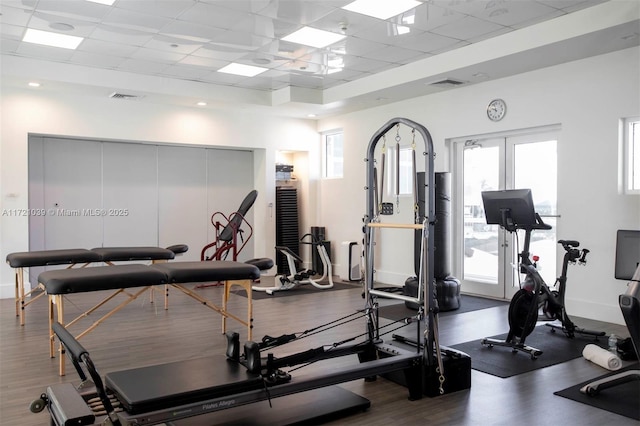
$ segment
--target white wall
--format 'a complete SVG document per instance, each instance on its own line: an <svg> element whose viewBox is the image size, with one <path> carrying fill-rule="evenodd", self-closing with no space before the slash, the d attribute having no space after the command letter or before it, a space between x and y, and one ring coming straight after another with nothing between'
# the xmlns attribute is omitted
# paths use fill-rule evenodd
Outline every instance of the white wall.
<svg viewBox="0 0 640 426"><path fill-rule="evenodd" d="M320 121L317 128L313 121L280 118L246 111L207 110L95 98L39 91L2 88L2 120L0 152L0 209L27 208L27 134L33 133L91 138L183 144L258 148L254 159L256 187L260 194L255 206L254 253L258 256L272 256L275 224L268 205L275 202L275 154L277 150L308 151L310 202L309 225L327 227L327 238L337 246L342 241L360 241L365 204L365 166L366 148L373 133L392 117L405 117L427 126L434 140L436 172L450 169L446 140L458 137L522 129L553 124L561 124L559 147L559 209L558 238L577 239L592 251L588 266L571 270L567 300L569 312L577 316L622 323L616 297L626 289L626 283L613 280L615 229L640 229L640 197L618 193L618 120L623 117L640 115L640 48L633 48L614 53L380 107ZM320 139L318 131L344 128L345 152L344 179L319 180L320 160ZM0 221L0 254L4 260L8 253L28 250L28 222L26 217L2 217ZM506 119L498 123L490 122L485 115L486 103L496 97L506 99L509 109ZM3 261L0 270L0 297L12 297L13 272ZM398 261L398 270L388 272L406 275L408 259L391 258Z"/></svg>
<svg viewBox="0 0 640 426"><path fill-rule="evenodd" d="M613 53L484 83L427 96L320 121L318 131L344 128L345 152L345 177L341 180L322 180L320 190L320 222L328 226L327 232L333 241L361 240L362 218L365 212L365 165L366 149L372 135L389 120L395 117L409 118L427 127L433 138L436 155L435 171L450 171L448 139L557 124L561 126L558 150L558 203L559 215L557 233L559 239L576 239L592 251L586 267L573 267L569 273L567 303L571 315L619 323L624 323L617 302L618 295L626 290L626 283L614 279L615 230L620 229L640 229L640 196L620 194L618 184L618 119L640 114L640 48L633 48ZM412 268L412 259L395 256L397 245L389 244L386 252L381 248L381 255L393 259L394 270L380 271L381 274L410 276ZM504 98L508 104L508 113L502 121L495 123L488 120L485 113L487 103L493 98ZM412 244L412 236L407 236L407 243Z"/></svg>
<svg viewBox="0 0 640 426"><path fill-rule="evenodd" d="M72 94L68 95L40 90L18 90L2 86L1 108L0 179L0 210L24 209L28 207L28 166L27 143L29 134L57 135L92 139L181 144L200 146L235 147L254 149L255 187L259 193L254 209L254 252L257 257L273 257L275 218L269 215L268 203L275 203L275 151L280 150L308 151L310 164L319 164L319 138L314 121L282 118L243 110L218 110L178 107L140 102L97 98ZM4 260L9 253L29 250L28 217L0 216L0 256ZM4 262L0 264L0 297L13 297L13 270ZM316 171L310 177L317 177Z"/></svg>

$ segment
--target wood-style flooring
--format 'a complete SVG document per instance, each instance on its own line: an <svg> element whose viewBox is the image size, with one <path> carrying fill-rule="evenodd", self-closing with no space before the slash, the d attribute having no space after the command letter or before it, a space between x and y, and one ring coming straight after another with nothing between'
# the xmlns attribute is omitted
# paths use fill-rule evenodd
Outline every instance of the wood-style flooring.
<svg viewBox="0 0 640 426"><path fill-rule="evenodd" d="M598 425L637 426L639 422L557 396L553 392L605 374L606 370L580 358L565 363L504 379L472 370L472 388L438 397L409 402L406 388L381 378L374 382L354 381L340 386L371 400L369 410L332 422L341 425L387 426L392 424L413 425ZM155 304L146 293L81 339L101 374L136 367L177 361L225 352L226 340L221 333L221 316L173 289L168 310L164 310L160 292L155 292ZM29 404L47 389L48 385L64 382L78 383L78 377L68 361L65 377L58 376L58 359L49 359L47 331L48 325L46 304L43 298L26 308L26 325L20 327L12 299L0 300L0 425L32 426L50 424L47 410L33 415L29 410ZM304 331L361 309L365 303L357 286L352 290L329 291L260 300L254 300L254 341L265 335L277 336L287 333ZM441 344L449 346L507 331L507 306L447 316L440 319ZM334 342L363 333L365 329L364 318L294 342L282 348L291 353ZM86 310L104 294L98 293L72 294L66 301L67 319ZM578 318L572 318L580 326L628 336L627 327ZM344 357L311 365L294 373L357 362L356 357ZM228 308L244 319L247 299L233 294ZM222 286L199 290L215 302L222 301ZM241 340L246 340L246 328L230 320L229 329L240 332ZM69 329L75 334L83 329L75 326ZM523 362L531 361L524 355Z"/></svg>

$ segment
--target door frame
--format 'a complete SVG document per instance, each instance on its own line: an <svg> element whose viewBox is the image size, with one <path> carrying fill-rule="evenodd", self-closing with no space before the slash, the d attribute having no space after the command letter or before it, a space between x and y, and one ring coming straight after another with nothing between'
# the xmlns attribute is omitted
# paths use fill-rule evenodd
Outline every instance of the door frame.
<svg viewBox="0 0 640 426"><path fill-rule="evenodd" d="M512 286L512 278L515 274L511 273L511 268L506 266L518 260L513 258L512 249L505 249L504 255L499 257L498 264L498 284L493 292L483 291L477 286L470 282L465 282L463 275L464 253L464 244L460 245L464 237L464 216L463 181L462 170L458 169L464 149L460 149L461 144L479 143L483 141L496 143L499 139L504 141L505 149L500 152L500 183L506 189L510 189L514 178L514 169L507 167L507 159L513 157L513 147L506 141L510 138L535 137L553 134L559 146L562 127L558 124L541 127L459 137L447 139L450 154L450 168L454 173L455 178L452 187L451 197L454 216L452 234L453 247L452 254L453 275L457 277L462 283L462 292L500 299L510 299L518 288ZM501 247L515 247L515 235L512 235L501 228L498 232L498 240Z"/></svg>

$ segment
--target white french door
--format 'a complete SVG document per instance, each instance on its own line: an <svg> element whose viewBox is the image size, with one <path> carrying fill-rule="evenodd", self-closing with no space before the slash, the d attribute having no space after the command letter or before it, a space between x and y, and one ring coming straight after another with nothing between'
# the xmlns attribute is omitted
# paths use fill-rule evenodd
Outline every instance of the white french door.
<svg viewBox="0 0 640 426"><path fill-rule="evenodd" d="M532 231L530 253L540 257L539 270L547 283L551 284L555 281L556 247L555 229L557 214L556 207L557 177L556 132L549 132L501 137L454 140L454 165L456 180L454 195L455 204L454 263L456 277L462 282L462 292L508 299L519 289L520 275L517 271L517 253L522 250L525 232L519 231L517 236L505 231L496 225L486 225L481 191L508 189L531 188L536 210L542 217L544 221L554 227L549 231Z"/></svg>

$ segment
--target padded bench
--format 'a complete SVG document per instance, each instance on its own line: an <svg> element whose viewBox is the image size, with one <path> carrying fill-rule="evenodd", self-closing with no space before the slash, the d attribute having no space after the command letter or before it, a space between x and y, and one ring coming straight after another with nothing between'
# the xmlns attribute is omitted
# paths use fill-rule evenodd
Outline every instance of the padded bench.
<svg viewBox="0 0 640 426"><path fill-rule="evenodd" d="M16 316L20 316L20 324L25 325L25 308L45 294L41 293L27 301L26 299L34 290L25 292L24 273L24 268L61 265L69 265L66 269L71 269L77 266L83 268L92 263L102 262L113 266L113 262L126 261L138 261L165 262L172 259L177 255L188 251L188 246L183 243L165 248L155 247L108 247L94 248L90 250L84 249L65 249L10 253L6 258L7 263L15 270L15 292ZM165 298L165 310L167 302Z"/></svg>
<svg viewBox="0 0 640 426"><path fill-rule="evenodd" d="M136 264L53 270L41 273L38 278L40 287L44 289L49 298L50 356L54 356L54 343L55 335L52 328L55 321L67 328L85 318L118 295L126 295L126 299L99 319L77 336L78 339L91 331L106 319L121 309L146 291L157 285L169 285L181 291L195 300L222 315L222 331L226 332L226 318L231 318L246 326L248 331L248 340L251 340L253 324L251 288L253 281L260 277L260 270L257 266L239 262L227 261L197 261L195 262L176 262L147 265ZM64 313L64 298L71 294L115 289L114 292L90 309L65 324ZM224 281L223 306L220 308L184 284L190 283ZM246 321L227 311L227 303L232 285L240 285L247 293L247 317ZM64 357L60 356L60 375L64 375ZM135 291L128 291L133 288L139 288Z"/></svg>

